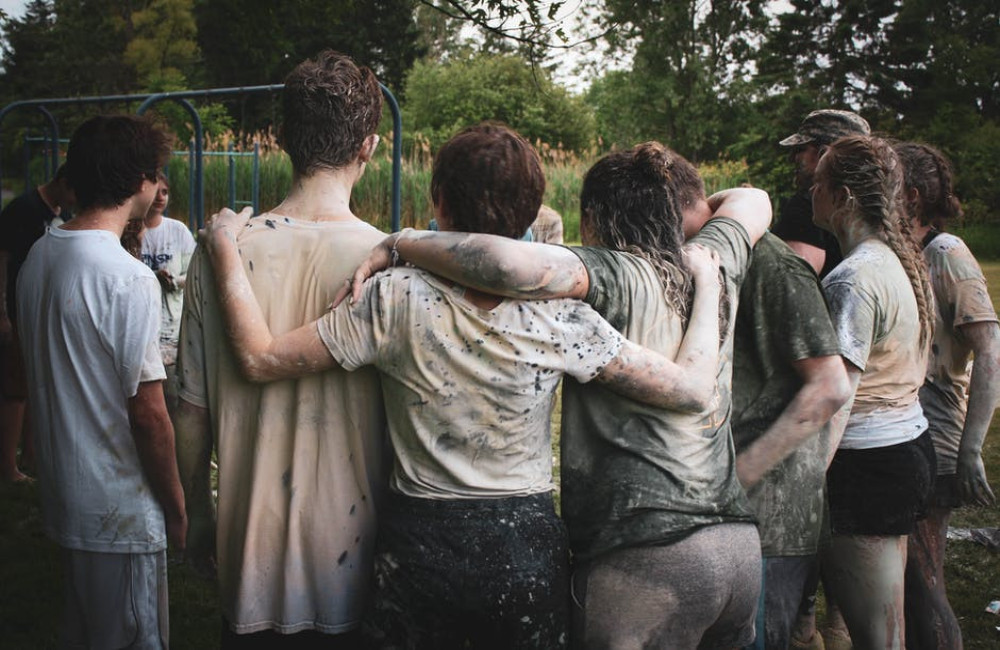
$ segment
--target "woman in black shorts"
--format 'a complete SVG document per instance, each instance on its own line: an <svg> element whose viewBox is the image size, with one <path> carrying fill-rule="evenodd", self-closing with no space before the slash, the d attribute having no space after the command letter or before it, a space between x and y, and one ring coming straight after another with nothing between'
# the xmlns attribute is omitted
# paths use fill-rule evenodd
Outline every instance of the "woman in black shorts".
<svg viewBox="0 0 1000 650"><path fill-rule="evenodd" d="M846 257L822 282L840 344L856 394L848 416L843 410L833 430L835 454L827 474L832 540L822 560L829 569L827 585L840 605L856 648L901 648L904 644L903 582L908 537L923 512L935 470L934 452L917 395L924 378L932 329L932 296L926 269L901 207L902 168L889 143L875 137L853 136L836 141L819 162L813 192L814 222L835 234Z"/></svg>

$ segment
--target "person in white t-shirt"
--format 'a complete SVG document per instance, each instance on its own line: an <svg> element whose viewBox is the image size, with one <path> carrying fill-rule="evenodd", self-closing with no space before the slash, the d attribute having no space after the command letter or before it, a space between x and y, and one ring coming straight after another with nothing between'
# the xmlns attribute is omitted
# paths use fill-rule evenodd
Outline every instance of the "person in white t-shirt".
<svg viewBox="0 0 1000 650"><path fill-rule="evenodd" d="M69 181L76 193L79 212L72 221L50 230L32 247L18 278L18 326L23 337L31 413L35 429L44 530L63 549L65 606L62 647L168 648L167 543L182 550L188 523L175 455L174 434L162 394L164 371L158 347L159 289L151 271L122 248L119 241L127 221L143 219L156 191L156 174L170 153L167 136L147 121L133 116L100 116L81 124L70 141L66 162Z"/></svg>
<svg viewBox="0 0 1000 650"><path fill-rule="evenodd" d="M233 346L245 375L256 381L271 381L339 366L350 370L373 364L380 372L395 460L387 506L381 514L375 564L376 594L369 626L379 647L447 648L484 647L556 649L567 645L569 592L566 536L553 508L550 420L558 380L566 373L580 382L597 381L636 400L695 411L715 401L715 370L719 356L719 276L717 264L694 260L697 289L688 333L676 351L677 363L628 341L586 304L577 300L519 301L484 294L413 268L393 268L367 284L359 298L298 329L273 335L248 286L248 280L234 237L249 215L225 211L212 221L206 237ZM443 146L435 158L431 188L439 225L445 230L488 233L518 240L537 215L545 185L538 154L521 136L504 126L488 124L464 130ZM255 232L262 224L252 219L248 224Z"/></svg>
<svg viewBox="0 0 1000 650"><path fill-rule="evenodd" d="M156 196L144 220L144 229L141 239L141 259L155 274L160 284L162 295L160 341L160 346L167 375L165 387L168 405L173 413L177 398L176 359L187 270L196 245L192 234L182 222L164 215L168 203L170 187L166 175L160 172Z"/></svg>

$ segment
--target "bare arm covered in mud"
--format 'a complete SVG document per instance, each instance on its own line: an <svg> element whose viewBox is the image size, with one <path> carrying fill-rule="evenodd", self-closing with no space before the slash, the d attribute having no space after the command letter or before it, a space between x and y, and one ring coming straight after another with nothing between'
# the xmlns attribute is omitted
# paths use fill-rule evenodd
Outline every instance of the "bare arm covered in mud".
<svg viewBox="0 0 1000 650"><path fill-rule="evenodd" d="M995 322L976 322L959 326L959 331L973 351L973 364L970 382L967 413L957 459L957 479L959 491L963 502L986 506L997 502L988 482L981 454L982 447L1000 396L1000 326Z"/></svg>
<svg viewBox="0 0 1000 650"><path fill-rule="evenodd" d="M588 271L576 255L566 248L520 241L494 235L441 232L420 232L406 230L389 236L373 249L369 257L355 272L349 288L354 301L360 297L364 280L401 260L471 288L487 293L521 299L586 298L589 288ZM747 230L751 244L755 244L769 226L771 218L771 203L767 193L759 189L740 188L718 192L707 199L713 216L725 216L738 222ZM335 306L349 293L346 286L337 296Z"/></svg>
<svg viewBox="0 0 1000 650"><path fill-rule="evenodd" d="M708 409L715 399L719 358L720 325L718 307L721 296L721 283L719 279L719 261L716 254L701 246L690 246L685 251L685 258L695 281L695 297L688 326L674 362L625 339L620 355L595 379L610 389L647 404L677 410L695 412Z"/></svg>
<svg viewBox="0 0 1000 650"><path fill-rule="evenodd" d="M634 399L656 406L681 410L701 410L714 400L719 337L718 306L721 289L718 257L707 249L696 247L687 254L696 285L695 298L688 330L678 352L677 362L625 341L620 354L595 377L613 390ZM309 375L339 365L320 337L316 321L277 337L273 336L253 294L238 252L235 235L251 216L248 209L239 214L224 210L214 217L204 236L215 271L220 303L227 326L227 332L244 376L251 381L264 382Z"/></svg>
<svg viewBox="0 0 1000 650"><path fill-rule="evenodd" d="M850 397L850 386L843 359L838 355L800 359L792 363L804 383L792 400L764 434L738 455L736 461L736 471L744 488L748 489L758 482L769 470L780 463L806 440L815 435L831 419Z"/></svg>
<svg viewBox="0 0 1000 650"><path fill-rule="evenodd" d="M181 398L178 402L175 425L177 462L188 516L188 529L186 549L186 558L203 575L213 575L215 568L216 513L211 490L211 457L213 442L209 412L204 408L192 404Z"/></svg>

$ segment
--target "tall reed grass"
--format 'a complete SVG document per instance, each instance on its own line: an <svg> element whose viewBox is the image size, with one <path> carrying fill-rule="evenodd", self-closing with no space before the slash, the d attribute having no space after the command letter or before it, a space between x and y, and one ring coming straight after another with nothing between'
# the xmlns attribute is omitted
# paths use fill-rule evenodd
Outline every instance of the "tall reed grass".
<svg viewBox="0 0 1000 650"><path fill-rule="evenodd" d="M577 155L539 142L538 149L542 158L547 184L544 202L563 216L565 240L571 242L579 242L579 196L584 173L604 153L596 150ZM391 193L392 181L391 136L387 136L354 191L351 205L355 214L383 230L391 230ZM416 142L402 160L401 191L401 227L426 228L433 215L430 187L432 158L429 146L424 142ZM292 174L290 160L280 149L270 133L256 139L260 146L260 208L266 210L278 204L290 188ZM203 160L206 216L229 204L228 157L211 156ZM720 161L700 165L708 193L750 182L749 171L744 161ZM173 157L168 167L172 188L170 216L187 221L190 213L189 196L188 156L179 153ZM252 158L236 158L236 201L249 201L252 194ZM253 151L253 141L223 138L210 144L216 150L224 151L231 141L236 151Z"/></svg>

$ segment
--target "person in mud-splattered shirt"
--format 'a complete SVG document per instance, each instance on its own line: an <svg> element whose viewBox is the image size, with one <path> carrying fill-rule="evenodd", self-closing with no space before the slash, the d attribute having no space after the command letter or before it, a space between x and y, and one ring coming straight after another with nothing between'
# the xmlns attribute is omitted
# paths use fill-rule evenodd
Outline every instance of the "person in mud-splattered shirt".
<svg viewBox="0 0 1000 650"><path fill-rule="evenodd" d="M381 516L376 564L377 584L371 630L379 647L438 648L487 647L552 649L566 646L568 593L566 539L553 509L549 420L557 383L564 373L583 383L593 380L635 398L675 408L699 410L712 401L719 329L716 314L720 288L717 267L703 249L693 256L698 292L693 306L691 334L674 349L680 365L626 341L587 305L574 301L517 302L479 293L411 268L394 268L366 285L352 305L345 304L314 323L274 339L245 289L246 279L230 230L247 219L227 211L214 222L208 237L236 348L247 375L258 380L271 380L339 365L349 369L373 363L381 372L395 458L389 504ZM536 216L545 186L537 152L520 136L506 127L489 124L463 130L442 147L433 163L432 190L439 225L444 229L492 233L517 240ZM396 249L378 246L386 261ZM393 246L409 241L411 234L393 240Z"/></svg>
<svg viewBox="0 0 1000 650"><path fill-rule="evenodd" d="M853 643L859 647L902 647L904 642L903 583L907 538L924 514L935 466L933 447L917 394L924 379L933 325L933 297L925 266L901 208L903 169L890 145L877 137L851 136L834 141L819 162L813 194L814 221L836 236L846 257L822 282L854 395L853 404L839 411L830 430L835 452L827 474L832 540L822 554L825 583L839 604Z"/></svg>
<svg viewBox="0 0 1000 650"><path fill-rule="evenodd" d="M369 594L377 510L387 477L383 440L385 421L378 378L371 369L351 374L337 369L296 380L261 387L244 380L226 341L220 303L203 246L196 252L189 268L179 353L180 397L178 432L181 467L192 519L190 557L198 567L210 568L213 555L217 560L222 617L222 647L354 647ZM385 235L356 217L349 208L351 192L375 149L383 96L373 73L344 55L328 50L298 65L287 77L283 93L285 123L281 142L295 169L292 188L281 204L257 218L238 240L254 297L263 305L270 327L279 332L291 331L324 313L346 274ZM209 479L213 442L218 457L218 513L216 526Z"/></svg>
<svg viewBox="0 0 1000 650"><path fill-rule="evenodd" d="M823 515L830 418L850 396L847 375L819 281L813 269L776 236L767 232L755 246L747 278L742 286L735 330L733 384L733 436L737 451L736 468L759 524L764 573L763 594L758 621L764 621L754 648L787 649L796 615L810 575L814 571Z"/></svg>
<svg viewBox="0 0 1000 650"><path fill-rule="evenodd" d="M960 626L946 596L944 569L946 537L952 509L970 503L986 506L995 503L981 456L982 446L1000 395L1000 328L981 268L961 238L944 232L948 220L961 216L963 210L953 192L952 169L947 159L936 148L916 143L898 143L894 147L904 167L906 206L916 240L921 242L936 302L935 330L926 377L919 394L937 456L937 474L926 519L919 522L908 543L905 604L907 648L953 649L962 647Z"/></svg>
<svg viewBox="0 0 1000 650"><path fill-rule="evenodd" d="M760 549L756 530L736 473L729 424L734 299L712 307L725 317L719 365L703 368L716 385L716 400L689 412L644 405L599 387L567 379L563 387L562 436L562 507L576 564L573 580L574 645L589 648L624 647L736 647L754 639L754 617L760 583ZM652 142L601 158L587 174L581 194L583 249L532 245L500 238L443 234L395 241L401 258L476 288L499 294L533 298L582 297L629 339L671 356L682 340L700 327L693 319L686 323L688 282L680 252L688 226L695 242L719 254L728 296L735 298L749 262L751 246L764 232L771 214L768 194L756 189L729 190L706 198L702 181L693 165L661 144ZM386 240L356 273L355 282L376 267Z"/></svg>

